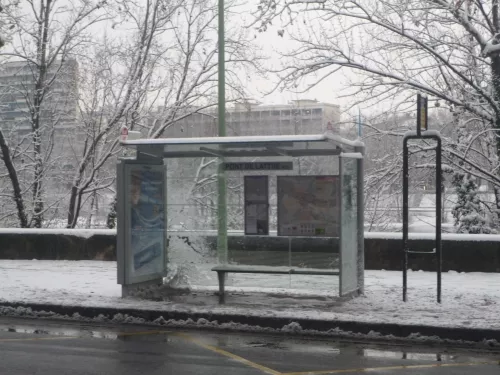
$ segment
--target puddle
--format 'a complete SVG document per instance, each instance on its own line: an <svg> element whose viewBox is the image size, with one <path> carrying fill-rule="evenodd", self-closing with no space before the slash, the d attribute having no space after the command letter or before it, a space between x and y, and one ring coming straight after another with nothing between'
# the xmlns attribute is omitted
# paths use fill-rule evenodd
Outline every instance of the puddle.
<svg viewBox="0 0 500 375"><path fill-rule="evenodd" d="M117 339L119 335L115 333L108 331L100 331L87 329L57 328L52 329L48 328L42 329L34 327L28 326L17 326L0 326L0 332L19 333L23 334L40 335L47 335L69 337L94 338L109 339Z"/></svg>
<svg viewBox="0 0 500 375"><path fill-rule="evenodd" d="M439 363L484 361L484 357L476 356L473 352L463 351L453 351L444 348L433 351L417 347L388 347L373 345L365 345L351 344L343 342L317 342L306 340L292 340L288 339L280 340L247 340L234 338L223 343L225 347L246 347L259 348L283 351L290 354L297 353L304 354L308 353L315 354L322 354L328 356L342 356L370 358L376 358L398 360L407 360L413 362Z"/></svg>
<svg viewBox="0 0 500 375"><path fill-rule="evenodd" d="M265 348L281 350L288 350L288 347L278 344L280 343L266 342L251 342L247 344L247 346L252 347Z"/></svg>
<svg viewBox="0 0 500 375"><path fill-rule="evenodd" d="M456 356L451 355L447 354L435 353L421 353L417 352L395 351L382 350L368 349L363 349L362 353L364 357L374 358L403 359L421 361L451 361L456 360Z"/></svg>

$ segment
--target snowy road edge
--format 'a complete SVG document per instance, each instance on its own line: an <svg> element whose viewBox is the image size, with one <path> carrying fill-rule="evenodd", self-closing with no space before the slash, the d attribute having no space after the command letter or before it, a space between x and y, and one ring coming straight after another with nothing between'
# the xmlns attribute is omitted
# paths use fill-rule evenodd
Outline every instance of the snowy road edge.
<svg viewBox="0 0 500 375"><path fill-rule="evenodd" d="M217 330L272 333L281 333L312 336L323 336L353 339L366 339L379 341L402 342L413 342L429 344L441 344L470 347L477 346L500 349L500 330L459 328L417 325L405 325L381 323L373 323L350 321L326 321L322 320L272 317L248 316L237 314L228 314L196 312L125 309L102 307L92 307L40 304L29 304L2 302L0 306L0 316L70 320L89 322L117 324L137 324L184 328L211 329Z"/></svg>

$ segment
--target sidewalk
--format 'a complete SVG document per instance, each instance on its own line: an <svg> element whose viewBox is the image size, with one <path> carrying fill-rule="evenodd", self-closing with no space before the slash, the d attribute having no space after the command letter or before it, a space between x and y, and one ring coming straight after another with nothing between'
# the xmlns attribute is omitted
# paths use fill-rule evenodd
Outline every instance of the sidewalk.
<svg viewBox="0 0 500 375"><path fill-rule="evenodd" d="M120 286L116 284L116 263L96 261L40 261L0 260L0 306L23 306L18 309L0 307L0 315L30 315L54 317L51 313L40 314L24 309L29 306L34 311L51 311L58 314L90 319L138 322L154 321L158 324L167 324L166 320L173 319L169 324L187 324L239 329L276 329L314 333L312 330L342 335L342 330L374 336L387 335L402 337L438 336L443 339L478 341L493 339L500 341L500 274L447 272L443 274L443 301L441 305L435 302L436 274L427 272L409 272L409 303L403 303L401 299L401 273L389 271L365 271L365 296L350 300L340 300L329 291L337 288L332 278L294 276L290 283L289 276L242 275L231 279L227 304L220 307L217 303L215 275L196 272L196 283L204 287L192 287L190 294L182 290L157 291L154 296L155 301L120 297ZM262 289L264 285L274 287Z"/></svg>

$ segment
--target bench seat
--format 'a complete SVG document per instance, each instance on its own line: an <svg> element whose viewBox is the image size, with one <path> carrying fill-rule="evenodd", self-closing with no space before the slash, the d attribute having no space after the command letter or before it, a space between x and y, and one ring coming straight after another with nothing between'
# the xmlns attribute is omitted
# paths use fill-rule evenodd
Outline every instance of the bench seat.
<svg viewBox="0 0 500 375"><path fill-rule="evenodd" d="M219 303L222 304L225 302L225 273L243 273L266 274L283 274L306 275L339 275L339 270L337 269L299 268L301 267L277 266L268 266L238 265L220 265L212 268L212 271L217 272L219 284Z"/></svg>

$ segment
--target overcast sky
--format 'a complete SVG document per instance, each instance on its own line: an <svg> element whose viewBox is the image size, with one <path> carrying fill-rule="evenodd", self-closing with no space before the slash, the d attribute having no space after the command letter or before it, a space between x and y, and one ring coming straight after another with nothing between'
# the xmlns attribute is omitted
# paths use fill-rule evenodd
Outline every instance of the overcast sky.
<svg viewBox="0 0 500 375"><path fill-rule="evenodd" d="M249 97L265 104L285 104L298 99L313 99L323 102L337 104L344 110L350 107L355 98L346 95L350 80L356 79L356 72L344 70L329 77L316 86L304 93L276 90L270 93L276 84L276 76L270 73L267 79L252 78L248 83L247 89L250 93ZM272 26L265 33L258 33L251 26L248 30L251 36L255 35L255 41L264 55L268 57L265 64L268 69L279 69L282 62L279 52L291 51L295 45L290 36L291 28L285 29L284 36L279 36L277 31L281 29L277 21L276 26ZM259 0L250 0L239 6L235 12L226 16L226 21L228 25L244 27L248 26L253 19L251 12L257 8ZM110 30L111 21L92 28L92 32L102 34L104 32L116 35L116 30ZM306 27L322 27L316 22L312 22ZM358 108L356 107L350 111L351 116L357 112ZM367 113L371 111L370 109L362 109ZM60 4L63 4L65 0L61 0ZM26 7L26 11L31 11ZM305 87L301 86L299 90Z"/></svg>

